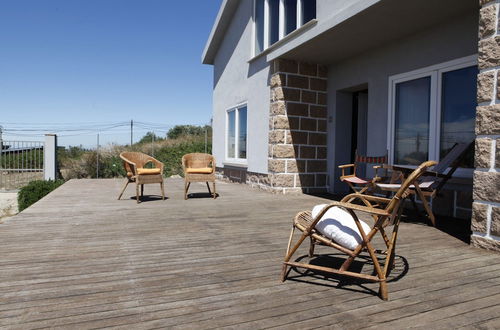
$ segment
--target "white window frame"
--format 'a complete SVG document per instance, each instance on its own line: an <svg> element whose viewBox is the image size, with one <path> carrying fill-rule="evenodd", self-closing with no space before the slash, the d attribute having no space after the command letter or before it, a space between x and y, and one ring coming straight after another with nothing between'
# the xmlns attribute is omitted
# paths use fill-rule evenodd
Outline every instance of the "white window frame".
<svg viewBox="0 0 500 330"><path fill-rule="evenodd" d="M253 0L253 11L252 20L253 24L252 33L252 57L256 56L268 49L268 48L274 44L270 44L270 28L269 5L269 0L264 0L264 25L263 48L261 52L257 52L256 37L257 28L256 27L256 2L257 0ZM287 36L286 32L285 15L285 0L279 0L279 38L277 42ZM304 0L297 0L296 19L296 29L288 34L289 35L300 28L309 22L302 24L303 19L302 4Z"/></svg>
<svg viewBox="0 0 500 330"><path fill-rule="evenodd" d="M425 77L431 77L430 98L429 131L429 159L439 161L440 159L439 151L440 145L441 122L442 74L448 72L476 65L478 64L477 55L469 56L408 72L391 76L389 78L388 113L387 148L389 151L389 163L394 164L395 121L396 92L395 94L396 84ZM454 176L467 178L472 177L473 169L458 168Z"/></svg>
<svg viewBox="0 0 500 330"><path fill-rule="evenodd" d="M226 109L225 120L225 162L245 165L247 164L248 154L248 107L246 101L230 108ZM246 122L247 126L246 128L247 136L246 142L247 141L247 158L238 158L239 152L239 135L240 131L239 120L239 111L242 107L247 109L247 118ZM228 152L228 146L229 132L228 130L229 126L229 113L235 110L235 157L229 157Z"/></svg>

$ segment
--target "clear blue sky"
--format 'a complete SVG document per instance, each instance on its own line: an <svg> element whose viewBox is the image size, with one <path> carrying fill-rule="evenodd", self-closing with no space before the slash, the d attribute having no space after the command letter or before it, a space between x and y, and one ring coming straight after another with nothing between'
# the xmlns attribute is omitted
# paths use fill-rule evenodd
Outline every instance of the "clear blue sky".
<svg viewBox="0 0 500 330"><path fill-rule="evenodd" d="M212 66L201 65L201 55L222 0L0 0L0 124L7 130L16 128L15 123L38 127L75 127L75 125L60 125L60 123L81 123L82 127L87 127L89 122L98 122L105 125L132 120L155 123L160 126L172 126L176 124L204 124L210 122L212 101ZM128 143L129 137L126 127L100 133L102 142ZM61 132L60 144L94 144L95 132L89 131L77 137L63 137L71 132ZM136 127L135 140L148 129ZM20 134L39 134L35 132L10 131Z"/></svg>

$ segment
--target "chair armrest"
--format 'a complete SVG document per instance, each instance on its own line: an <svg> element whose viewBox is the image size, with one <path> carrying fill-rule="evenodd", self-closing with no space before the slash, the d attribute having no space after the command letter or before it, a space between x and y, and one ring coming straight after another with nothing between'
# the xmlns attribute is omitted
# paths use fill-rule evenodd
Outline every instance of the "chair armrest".
<svg viewBox="0 0 500 330"><path fill-rule="evenodd" d="M137 167L136 163L133 162L123 158L121 159L130 166L132 170L132 174L135 175L137 175Z"/></svg>
<svg viewBox="0 0 500 330"><path fill-rule="evenodd" d="M338 168L339 168L342 170L341 179L342 177L351 176L355 176L356 174L356 168L355 164L347 164L343 165L339 165ZM353 172L354 173L345 175L347 174L345 172L347 168L351 168L352 167L353 168Z"/></svg>
<svg viewBox="0 0 500 330"><path fill-rule="evenodd" d="M354 211L355 210L374 215L385 216L390 216L390 213L382 209L378 209L373 207L361 206L361 205L343 202L334 201L323 208L314 220L313 224L315 226L318 220L331 208L336 206L344 208L348 210ZM351 194L354 195L361 195L359 194Z"/></svg>
<svg viewBox="0 0 500 330"><path fill-rule="evenodd" d="M391 199L377 196L361 194L357 193L353 193L346 196L341 200L341 202L345 202L345 201L353 199L362 199L375 202L387 204L391 201Z"/></svg>
<svg viewBox="0 0 500 330"><path fill-rule="evenodd" d="M147 160L144 165L145 165L149 162L153 163L155 166L155 168L160 168L162 174L163 174L164 166L164 164L158 160L150 156Z"/></svg>

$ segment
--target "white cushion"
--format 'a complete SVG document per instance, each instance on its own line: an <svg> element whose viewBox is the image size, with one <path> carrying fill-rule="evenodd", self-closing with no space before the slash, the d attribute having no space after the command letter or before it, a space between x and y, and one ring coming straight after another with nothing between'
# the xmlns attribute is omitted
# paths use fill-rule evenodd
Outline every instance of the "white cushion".
<svg viewBox="0 0 500 330"><path fill-rule="evenodd" d="M362 242L362 238L354 219L349 212L339 207L333 207L328 210L318 222L315 227L320 233L336 242L340 245L349 249L353 250ZM327 204L321 204L315 206L312 211L312 217L316 218L322 210ZM365 234L367 235L371 229L366 223L360 220L361 225Z"/></svg>

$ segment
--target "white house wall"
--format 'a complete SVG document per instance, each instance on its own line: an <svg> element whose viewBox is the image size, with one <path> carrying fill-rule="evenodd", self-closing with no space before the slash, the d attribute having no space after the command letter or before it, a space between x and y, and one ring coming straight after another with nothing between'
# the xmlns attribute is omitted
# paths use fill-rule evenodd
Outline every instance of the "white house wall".
<svg viewBox="0 0 500 330"><path fill-rule="evenodd" d="M264 57L248 63L252 55L253 37L252 24L253 0L242 0L227 31L223 41L215 57L214 66L213 119L213 153L217 160L217 167L223 167L225 162L225 144L226 111L234 106L245 103L247 104L247 152L248 172L267 173L269 117L270 100L269 95L269 67Z"/></svg>

